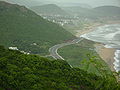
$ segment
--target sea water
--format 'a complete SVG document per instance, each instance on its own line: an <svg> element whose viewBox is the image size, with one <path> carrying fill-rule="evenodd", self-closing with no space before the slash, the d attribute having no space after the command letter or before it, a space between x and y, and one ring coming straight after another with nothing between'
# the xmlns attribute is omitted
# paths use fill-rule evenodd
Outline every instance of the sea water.
<svg viewBox="0 0 120 90"><path fill-rule="evenodd" d="M109 25L106 25L95 28L92 32L79 36L87 39L90 40L97 42L103 43L106 48L112 48L116 49L115 53L115 57L114 58L115 62L112 64L114 64L114 68L116 71L116 72L120 71L120 24L113 24Z"/></svg>

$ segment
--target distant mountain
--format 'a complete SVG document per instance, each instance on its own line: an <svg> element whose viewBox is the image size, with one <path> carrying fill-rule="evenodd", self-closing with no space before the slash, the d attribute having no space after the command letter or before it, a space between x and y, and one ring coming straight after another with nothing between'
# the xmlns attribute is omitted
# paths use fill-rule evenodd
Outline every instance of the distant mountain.
<svg viewBox="0 0 120 90"><path fill-rule="evenodd" d="M120 7L114 6L102 6L94 8L84 8L80 6L75 6L71 7L65 7L63 8L65 11L74 15L76 15L80 17L89 18L93 18L94 20L94 18L109 17L113 17L117 16L115 17L120 17Z"/></svg>
<svg viewBox="0 0 120 90"><path fill-rule="evenodd" d="M52 15L67 15L67 13L58 6L54 4L45 4L47 5L37 6L31 7L32 10L39 14L43 14Z"/></svg>
<svg viewBox="0 0 120 90"><path fill-rule="evenodd" d="M30 52L38 54L39 53L46 53L48 52L48 48L55 44L60 43L66 40L68 40L72 38L74 38L75 37L58 25L56 24L43 19L43 18L38 15L30 10L23 6L20 6L15 4L11 4L4 2L0 1L0 43L1 45L5 45L6 47L13 46L17 46L19 49L27 51L27 52L30 51Z"/></svg>
<svg viewBox="0 0 120 90"><path fill-rule="evenodd" d="M120 16L120 7L114 6L99 6L101 7L97 7L93 9L98 12L104 14L102 15L113 16Z"/></svg>
<svg viewBox="0 0 120 90"><path fill-rule="evenodd" d="M74 6L72 7L64 7L63 9L67 12L73 15L76 15L80 17L89 18L96 18L94 17L98 15L95 10L94 12L91 7L89 10L88 8L84 8L80 6Z"/></svg>
<svg viewBox="0 0 120 90"><path fill-rule="evenodd" d="M93 7L87 4L81 3L77 3L79 2L75 3L76 2L73 3L69 2L71 3L60 3L62 4L59 3L60 6L67 7L74 7L78 6L77 7L87 8L91 8Z"/></svg>
<svg viewBox="0 0 120 90"><path fill-rule="evenodd" d="M0 0L0 1L4 1L15 4L23 5L27 7L30 7L38 5L43 5L44 3L45 2L38 0L40 1L34 0L23 0L25 1L21 0Z"/></svg>

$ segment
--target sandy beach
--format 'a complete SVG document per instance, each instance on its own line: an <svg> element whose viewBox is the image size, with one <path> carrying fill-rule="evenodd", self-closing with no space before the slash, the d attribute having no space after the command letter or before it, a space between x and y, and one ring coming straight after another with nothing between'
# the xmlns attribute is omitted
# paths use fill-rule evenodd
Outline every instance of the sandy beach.
<svg viewBox="0 0 120 90"><path fill-rule="evenodd" d="M103 44L99 44L97 43L93 46L95 46L96 50L99 55L108 65L113 72L114 70L113 65L114 59L114 55L115 49L109 48L105 48Z"/></svg>
<svg viewBox="0 0 120 90"><path fill-rule="evenodd" d="M114 55L115 49L109 48L105 48L103 44L100 44L96 42L96 44L94 45L97 51L97 52L102 59L106 62L112 71L114 71L113 65L114 59ZM80 37L80 35L82 35L86 33L88 33L94 30L94 28L105 25L105 24L95 23L97 24L94 24L90 26L85 28L85 30L80 31L82 30L78 31L79 32L75 35L78 37ZM108 22L107 24L116 24L120 23L120 21L118 22Z"/></svg>
<svg viewBox="0 0 120 90"><path fill-rule="evenodd" d="M94 28L101 26L103 26L99 23L97 23L92 25L88 27L87 27L82 30L78 30L75 36L77 37L81 37L79 36L82 35L86 33L88 33L94 30Z"/></svg>
<svg viewBox="0 0 120 90"><path fill-rule="evenodd" d="M77 37L81 37L79 36L82 35L86 33L88 33L92 31L96 28L100 26L103 26L109 24L120 24L120 21L110 21L106 22L106 24L98 23L94 23L87 27L86 27L82 30L77 30L77 32L75 36Z"/></svg>

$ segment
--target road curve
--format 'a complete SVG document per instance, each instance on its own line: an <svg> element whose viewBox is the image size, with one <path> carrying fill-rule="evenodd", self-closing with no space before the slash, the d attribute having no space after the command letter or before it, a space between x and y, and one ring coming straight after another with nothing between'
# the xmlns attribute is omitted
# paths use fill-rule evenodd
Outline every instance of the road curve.
<svg viewBox="0 0 120 90"><path fill-rule="evenodd" d="M82 40L84 39L82 38L79 38L75 39L73 41L69 41L65 43L55 45L49 49L50 55L55 59L60 59L64 60L64 58L57 53L58 49L63 47L66 46L73 44L75 44L81 41Z"/></svg>

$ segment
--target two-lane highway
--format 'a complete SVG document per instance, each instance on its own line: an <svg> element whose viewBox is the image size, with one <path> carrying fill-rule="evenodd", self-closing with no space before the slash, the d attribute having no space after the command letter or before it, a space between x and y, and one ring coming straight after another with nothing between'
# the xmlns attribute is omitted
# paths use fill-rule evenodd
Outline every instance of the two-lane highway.
<svg viewBox="0 0 120 90"><path fill-rule="evenodd" d="M75 39L73 41L69 41L65 43L55 45L49 49L50 55L55 59L60 59L64 60L64 58L57 53L58 49L63 47L66 46L73 44L75 44L81 41L82 40L84 39L82 38L79 38Z"/></svg>

